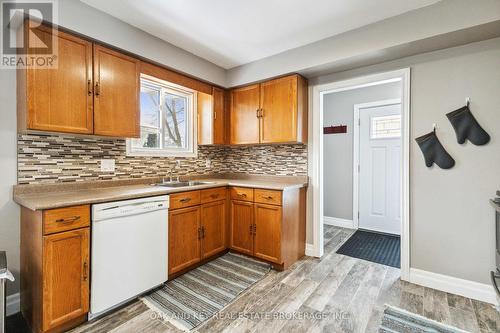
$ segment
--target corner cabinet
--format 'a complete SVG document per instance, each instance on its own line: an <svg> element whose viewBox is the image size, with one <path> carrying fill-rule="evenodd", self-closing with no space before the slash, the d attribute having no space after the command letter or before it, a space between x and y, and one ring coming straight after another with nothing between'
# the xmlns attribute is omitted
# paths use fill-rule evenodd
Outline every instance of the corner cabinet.
<svg viewBox="0 0 500 333"><path fill-rule="evenodd" d="M305 255L305 226L306 220L305 211L306 207L305 188L298 188L286 189L282 191L236 187L231 188L231 227L230 248L234 251L253 256L271 263L278 269L285 269Z"/></svg>
<svg viewBox="0 0 500 333"><path fill-rule="evenodd" d="M307 80L299 75L291 75L231 90L230 127L230 144L282 143L307 143L307 110L308 106L307 95Z"/></svg>
<svg viewBox="0 0 500 333"><path fill-rule="evenodd" d="M82 134L92 134L119 137L139 137L139 122L140 114L139 103L140 79L139 60L96 44L76 36L41 25L36 30L41 39L57 38L58 48L57 69L21 68L17 69L17 95L18 131L34 130Z"/></svg>
<svg viewBox="0 0 500 333"><path fill-rule="evenodd" d="M198 125L198 144L203 145L221 144L221 145L226 143L225 136L226 127L225 120L226 117L225 112L225 90L215 87L213 87L211 95L206 93L201 92L197 92Z"/></svg>
<svg viewBox="0 0 500 333"><path fill-rule="evenodd" d="M34 332L43 332L64 331L74 327L87 320L87 314L89 310L90 234L90 209L89 205L84 205L40 211L33 211L23 207L21 213L21 311L28 324Z"/></svg>

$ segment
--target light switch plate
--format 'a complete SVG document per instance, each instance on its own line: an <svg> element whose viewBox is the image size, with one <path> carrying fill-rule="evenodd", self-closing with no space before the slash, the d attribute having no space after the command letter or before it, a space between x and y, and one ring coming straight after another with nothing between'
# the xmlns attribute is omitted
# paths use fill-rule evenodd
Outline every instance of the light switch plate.
<svg viewBox="0 0 500 333"><path fill-rule="evenodd" d="M211 165L212 163L210 159L206 159L206 168L211 168Z"/></svg>
<svg viewBox="0 0 500 333"><path fill-rule="evenodd" d="M114 172L115 170L115 160L113 159L102 159L100 160L101 172Z"/></svg>

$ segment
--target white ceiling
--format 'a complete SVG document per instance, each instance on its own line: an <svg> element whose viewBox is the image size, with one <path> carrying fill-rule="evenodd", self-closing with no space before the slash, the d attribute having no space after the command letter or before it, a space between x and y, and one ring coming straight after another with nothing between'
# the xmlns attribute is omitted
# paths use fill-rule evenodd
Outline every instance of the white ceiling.
<svg viewBox="0 0 500 333"><path fill-rule="evenodd" d="M166 41L227 69L241 65L326 38L350 30L438 2L438 0L217 0L80 0L83 2L122 20Z"/></svg>

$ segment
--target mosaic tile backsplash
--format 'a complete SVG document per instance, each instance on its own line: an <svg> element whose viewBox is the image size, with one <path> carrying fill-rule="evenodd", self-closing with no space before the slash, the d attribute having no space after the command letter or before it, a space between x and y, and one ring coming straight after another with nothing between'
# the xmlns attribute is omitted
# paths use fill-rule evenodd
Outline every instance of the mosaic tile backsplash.
<svg viewBox="0 0 500 333"><path fill-rule="evenodd" d="M126 141L122 139L78 136L53 134L18 134L18 184L25 184L65 182L73 182L80 181L137 178L157 176L169 176L171 169L174 176L191 175L202 175L216 173L242 173L266 175L307 176L307 146L298 144L293 145L225 146L198 146L198 158L134 157L126 156ZM100 159L115 159L115 172L100 172ZM181 160L181 167L176 167L176 160ZM209 167L205 164L208 158L211 162Z"/></svg>

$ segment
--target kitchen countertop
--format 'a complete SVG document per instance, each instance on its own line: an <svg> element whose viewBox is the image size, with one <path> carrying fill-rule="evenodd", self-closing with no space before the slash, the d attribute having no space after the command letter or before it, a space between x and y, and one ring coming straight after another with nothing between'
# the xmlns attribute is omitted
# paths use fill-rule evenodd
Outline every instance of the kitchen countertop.
<svg viewBox="0 0 500 333"><path fill-rule="evenodd" d="M303 187L307 187L307 177L303 176L296 177L282 176L252 176L233 174L222 175L200 176L181 178L181 180L198 180L212 183L186 187L172 188L150 185L160 182L160 178L149 178L141 179L96 181L76 183L21 185L14 186L14 201L20 205L33 210L40 210L87 204L91 204L153 196L225 186L249 187L276 190L284 190Z"/></svg>

